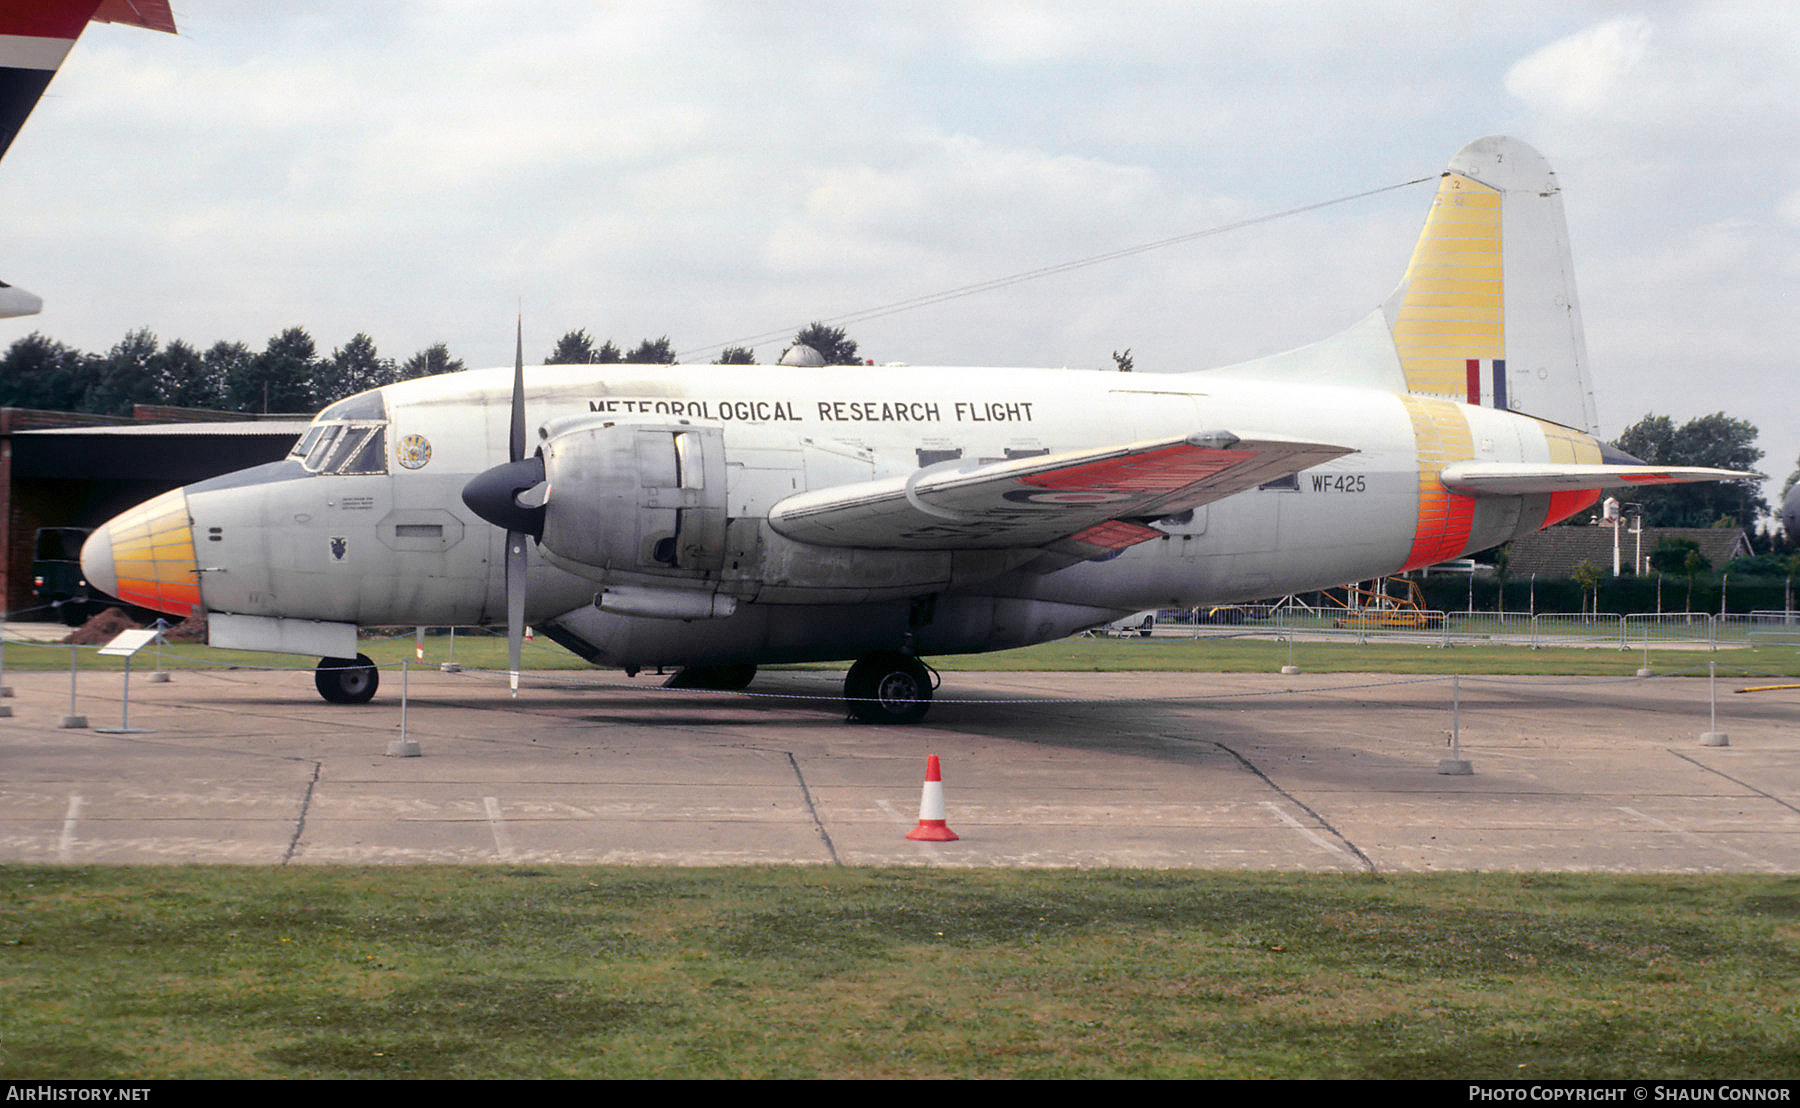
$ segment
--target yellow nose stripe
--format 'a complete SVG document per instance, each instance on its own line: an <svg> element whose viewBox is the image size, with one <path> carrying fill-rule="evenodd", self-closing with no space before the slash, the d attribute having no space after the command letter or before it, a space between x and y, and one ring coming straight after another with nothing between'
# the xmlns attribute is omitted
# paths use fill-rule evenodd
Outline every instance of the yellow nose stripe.
<svg viewBox="0 0 1800 1108"><path fill-rule="evenodd" d="M183 618L203 611L190 520L183 490L174 490L147 502L113 520L106 529L112 544L118 599Z"/></svg>

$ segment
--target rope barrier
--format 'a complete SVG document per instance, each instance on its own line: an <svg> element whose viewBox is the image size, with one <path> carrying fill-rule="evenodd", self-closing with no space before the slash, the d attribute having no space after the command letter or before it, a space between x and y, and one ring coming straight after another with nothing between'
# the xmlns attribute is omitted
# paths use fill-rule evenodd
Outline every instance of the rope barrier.
<svg viewBox="0 0 1800 1108"><path fill-rule="evenodd" d="M1307 687L1123 697L1066 697L1044 696L1014 697L933 697L934 705L959 704L1008 705L1086 705L1116 703L1198 703L1269 696L1318 695L1466 680L1489 685L1541 688L1628 684L1657 678L1706 676L1710 670L1704 666L1637 675L1531 675L1441 674L1398 676L1382 680ZM720 695L752 699L806 702L844 702L842 694L814 694L741 689L668 688L659 684L642 684L599 676L578 676L579 671L569 671L567 675L526 677L532 687L544 690L572 689ZM164 645L162 658L188 667L267 672L313 673L314 665L283 665L221 659L184 652ZM103 644L75 644L19 638L0 631L0 645L70 648L97 652ZM1744 678L1790 679L1793 674L1753 667L1714 663L1712 672L1728 672ZM510 671L459 664L456 673L503 682ZM406 666L421 667L417 661L370 662L378 670L399 670ZM371 643L390 642L413 635L412 631L364 639ZM469 633L495 634L484 628L470 628ZM1118 670L1122 673L1142 673L1150 671ZM1016 671L1022 676L1034 671ZM1167 671L1173 673L1206 671Z"/></svg>

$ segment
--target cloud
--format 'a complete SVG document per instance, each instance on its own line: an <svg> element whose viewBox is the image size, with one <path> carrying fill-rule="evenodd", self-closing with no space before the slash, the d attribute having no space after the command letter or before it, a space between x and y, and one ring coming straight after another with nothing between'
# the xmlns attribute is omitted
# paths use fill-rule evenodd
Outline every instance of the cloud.
<svg viewBox="0 0 1800 1108"><path fill-rule="evenodd" d="M1620 106L1622 90L1650 53L1654 32L1650 21L1625 16L1607 21L1551 43L1516 63L1505 75L1505 90L1538 109L1578 114L1615 110Z"/></svg>

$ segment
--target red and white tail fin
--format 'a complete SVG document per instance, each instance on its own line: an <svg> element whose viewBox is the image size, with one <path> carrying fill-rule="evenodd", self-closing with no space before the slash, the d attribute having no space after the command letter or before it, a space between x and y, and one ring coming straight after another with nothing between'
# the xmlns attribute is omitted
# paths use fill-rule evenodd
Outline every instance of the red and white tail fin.
<svg viewBox="0 0 1800 1108"><path fill-rule="evenodd" d="M1384 306L1408 392L1522 413L1591 435L1596 421L1560 189L1546 159L1524 143L1498 135L1469 143L1451 159L1403 280Z"/></svg>
<svg viewBox="0 0 1800 1108"><path fill-rule="evenodd" d="M10 0L0 6L0 158L5 154L88 22L94 21L123 23L172 33L176 30L167 0ZM0 282L0 318L37 313L42 303L38 297Z"/></svg>
<svg viewBox="0 0 1800 1108"><path fill-rule="evenodd" d="M0 156L3 156L87 24L92 21L123 23L174 33L175 27L168 0L40 0L36 2L13 2L0 7Z"/></svg>

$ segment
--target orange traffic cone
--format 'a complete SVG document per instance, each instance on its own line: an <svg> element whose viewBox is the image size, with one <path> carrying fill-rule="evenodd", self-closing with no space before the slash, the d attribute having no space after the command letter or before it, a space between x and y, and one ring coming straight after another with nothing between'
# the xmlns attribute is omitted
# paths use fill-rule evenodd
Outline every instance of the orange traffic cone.
<svg viewBox="0 0 1800 1108"><path fill-rule="evenodd" d="M928 756L926 775L923 787L918 825L905 836L908 840L939 842L957 841L959 837L947 827L939 761L935 754Z"/></svg>

